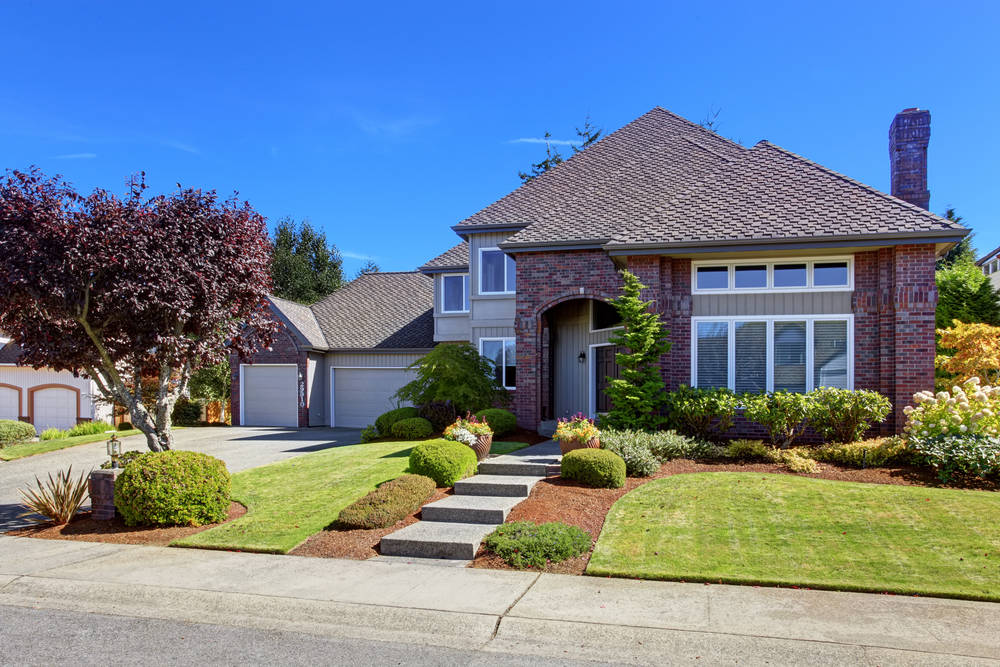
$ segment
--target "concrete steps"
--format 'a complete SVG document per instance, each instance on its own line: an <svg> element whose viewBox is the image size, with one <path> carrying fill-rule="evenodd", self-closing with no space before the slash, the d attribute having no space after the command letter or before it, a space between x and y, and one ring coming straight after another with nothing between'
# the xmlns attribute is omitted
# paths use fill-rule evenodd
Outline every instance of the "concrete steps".
<svg viewBox="0 0 1000 667"><path fill-rule="evenodd" d="M495 524L475 524L420 521L382 538L380 544L380 553L389 556L405 556L427 558L461 559L468 560L473 559L483 538L495 529Z"/></svg>
<svg viewBox="0 0 1000 667"><path fill-rule="evenodd" d="M506 497L525 498L530 494L531 488L543 477L539 476L505 475L478 474L472 477L456 482L454 486L455 495Z"/></svg>
<svg viewBox="0 0 1000 667"><path fill-rule="evenodd" d="M497 525L504 522L511 509L523 499L523 497L502 497L467 495L454 495L424 506L421 511L421 521L428 521L485 524Z"/></svg>

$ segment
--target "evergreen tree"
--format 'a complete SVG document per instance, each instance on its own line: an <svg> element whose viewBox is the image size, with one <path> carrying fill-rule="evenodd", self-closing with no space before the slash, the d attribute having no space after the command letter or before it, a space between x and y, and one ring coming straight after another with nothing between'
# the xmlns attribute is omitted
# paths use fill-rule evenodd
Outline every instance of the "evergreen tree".
<svg viewBox="0 0 1000 667"><path fill-rule="evenodd" d="M381 272L379 265L369 258L358 270L355 274L355 279L363 275Z"/></svg>
<svg viewBox="0 0 1000 667"><path fill-rule="evenodd" d="M546 155L544 159L531 165L531 173L519 172L519 178L526 183L562 163L564 159L560 152L551 143L551 132L545 131L544 136L546 148ZM603 133L603 129L595 127L592 123L589 114L583 126L575 128L575 132L580 142L572 144L573 153L579 153L600 139Z"/></svg>
<svg viewBox="0 0 1000 667"><path fill-rule="evenodd" d="M936 326L940 329L951 328L955 319L967 323L983 323L995 325L1000 324L1000 290L995 289L990 280L975 263L970 253L959 257L951 266L936 272L936 281L939 294L939 299L936 311Z"/></svg>
<svg viewBox="0 0 1000 667"><path fill-rule="evenodd" d="M317 302L343 285L342 258L335 245L327 243L325 233L314 228L308 220L298 223L287 217L278 222L274 236L271 267L275 296L308 305Z"/></svg>
<svg viewBox="0 0 1000 667"><path fill-rule="evenodd" d="M972 245L972 239L974 235L970 233L947 252L944 256L937 260L936 269L941 270L952 266L961 258L967 257L975 260L975 251ZM945 213L945 219L958 223L962 223L963 217L957 215L954 208L948 208Z"/></svg>

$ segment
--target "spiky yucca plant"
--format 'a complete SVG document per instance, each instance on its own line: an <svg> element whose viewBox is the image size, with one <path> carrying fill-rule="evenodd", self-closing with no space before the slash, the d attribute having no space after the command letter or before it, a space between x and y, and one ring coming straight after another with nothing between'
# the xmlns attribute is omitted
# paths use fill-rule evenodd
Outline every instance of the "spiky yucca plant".
<svg viewBox="0 0 1000 667"><path fill-rule="evenodd" d="M19 516L37 519L34 515L42 515L57 524L66 524L80 508L88 495L88 475L83 472L77 480L72 478L72 466L67 470L57 472L55 479L49 472L47 483L43 483L36 475L37 489L18 490L24 500L23 504L28 510Z"/></svg>

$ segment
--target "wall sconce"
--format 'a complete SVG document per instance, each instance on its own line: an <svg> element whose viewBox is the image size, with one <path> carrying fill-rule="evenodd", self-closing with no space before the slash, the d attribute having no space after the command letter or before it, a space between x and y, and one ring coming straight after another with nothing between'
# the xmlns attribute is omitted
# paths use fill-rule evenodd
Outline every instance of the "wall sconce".
<svg viewBox="0 0 1000 667"><path fill-rule="evenodd" d="M586 353L582 351L581 351L577 357L578 361L578 362L582 364L586 362Z"/></svg>

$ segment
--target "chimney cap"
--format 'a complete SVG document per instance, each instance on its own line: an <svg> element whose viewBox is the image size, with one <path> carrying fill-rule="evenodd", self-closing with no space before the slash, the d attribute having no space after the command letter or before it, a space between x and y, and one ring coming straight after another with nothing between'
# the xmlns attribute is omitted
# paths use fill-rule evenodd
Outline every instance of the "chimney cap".
<svg viewBox="0 0 1000 667"><path fill-rule="evenodd" d="M899 113L907 113L920 111L919 107L912 107L904 109Z"/></svg>

